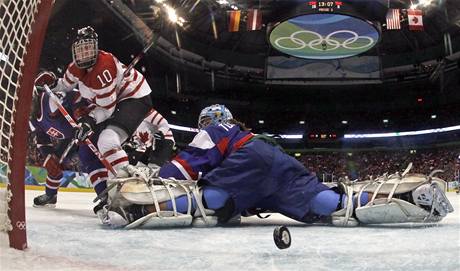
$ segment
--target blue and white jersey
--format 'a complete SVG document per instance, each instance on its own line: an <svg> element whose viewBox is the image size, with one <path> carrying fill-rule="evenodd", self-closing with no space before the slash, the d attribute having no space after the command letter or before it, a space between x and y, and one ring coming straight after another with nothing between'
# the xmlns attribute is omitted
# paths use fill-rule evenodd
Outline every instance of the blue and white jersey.
<svg viewBox="0 0 460 271"><path fill-rule="evenodd" d="M173 177L177 179L198 180L200 176L204 176L210 171L221 164L223 160L236 150L240 148L255 135L248 131L242 131L238 125L228 124L221 124L219 125L211 125L201 130L194 138L187 148L179 153L172 161L162 166L159 175L164 178Z"/></svg>
<svg viewBox="0 0 460 271"><path fill-rule="evenodd" d="M40 107L38 116L30 120L30 124L34 127L37 137L37 146L42 155L47 155L53 152L53 148L51 138L60 140L74 138L74 130L58 109L57 107L46 93L40 93L38 105ZM64 99L63 104L66 109L72 114L72 107L81 100L78 92L69 92Z"/></svg>

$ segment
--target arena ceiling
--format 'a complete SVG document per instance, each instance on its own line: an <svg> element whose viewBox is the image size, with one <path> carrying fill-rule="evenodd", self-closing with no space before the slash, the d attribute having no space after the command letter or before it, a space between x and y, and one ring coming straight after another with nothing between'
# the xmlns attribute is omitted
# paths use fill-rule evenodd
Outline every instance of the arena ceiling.
<svg viewBox="0 0 460 271"><path fill-rule="evenodd" d="M167 109L186 109L189 116L203 106L212 103L220 102L228 104L237 111L246 112L250 106L251 114L247 113L248 118L258 119L269 113L284 114L288 112L296 112L306 116L313 113L340 114L349 112L372 111L386 113L420 106L417 99L422 98L425 110L438 108L447 105L460 104L458 58L445 58L444 33L450 33L453 52L460 52L460 2L456 0L432 1L442 5L428 5L424 7L424 31L409 31L405 21L400 31L387 31L383 25L389 1L346 1L354 13L380 26L382 33L378 46L364 54L380 56L382 68L387 70L388 76L382 76L381 83L368 84L359 82L343 82L338 80L330 84L305 80L300 83L266 84L265 75L267 57L281 55L269 45L267 35L273 25L297 12L299 5L304 5L309 1L267 0L230 1L228 5L219 4L216 0L165 0L186 22L183 27L172 24L164 14L159 20L155 14L161 6L158 0L83 0L77 1L64 0L56 2L48 30L41 61L42 68L62 72L71 60L70 44L78 27L92 25L99 34L101 48L112 52L127 64L141 51L146 42L144 26L160 34L162 43L171 45L168 50L163 50L161 44L149 51L137 67L144 72L154 88L155 105ZM237 5L240 10L255 8L262 10L262 28L257 31L245 31L242 24L238 32L228 32L227 11L231 9L231 4ZM390 1L390 7L404 9L410 6L410 1ZM185 59L188 55L202 59L198 65ZM176 116L185 120L182 124L194 124L194 118ZM217 40L213 30L213 16L217 31ZM181 88L177 87L179 77ZM70 9L73 15L67 16ZM393 66L403 67L395 70Z"/></svg>
<svg viewBox="0 0 460 271"><path fill-rule="evenodd" d="M182 16L187 22L186 27L180 30L181 36L194 42L221 49L247 54L258 54L265 55L270 48L267 42L267 33L272 25L284 18L300 12L308 12L308 1L290 0L247 0L225 1L229 4L220 4L215 0L176 0L167 2L176 9L178 15ZM399 31L385 31L383 26L383 35L379 49L382 55L398 54L423 49L442 44L443 40L443 33L448 32L455 36L459 36L460 18L460 5L458 1L452 0L432 1L433 4L427 5L422 8L425 13L424 19L425 31L418 33L405 30ZM375 22L385 24L385 17L388 7L406 9L410 7L412 1L408 0L395 1L381 0L351 0L343 2L342 10L335 10L345 12L351 11L356 15ZM233 4L243 11L252 8L261 10L263 27L258 31L249 31L227 32L227 26L228 20L227 13ZM130 3L133 10L153 28L155 20L152 14L152 7L158 4L151 0L135 0ZM171 33L172 28L164 27L161 32L175 40L174 33ZM217 40L212 29L213 19L215 21L217 30ZM247 19L243 12L242 21Z"/></svg>

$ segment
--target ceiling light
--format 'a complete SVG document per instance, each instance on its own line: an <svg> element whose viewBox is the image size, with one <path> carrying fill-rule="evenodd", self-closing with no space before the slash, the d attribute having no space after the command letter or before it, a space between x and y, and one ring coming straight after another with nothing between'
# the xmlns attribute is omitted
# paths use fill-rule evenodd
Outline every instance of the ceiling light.
<svg viewBox="0 0 460 271"><path fill-rule="evenodd" d="M168 13L168 18L171 22L176 23L178 21L178 17L176 13L175 9L167 5L164 5L164 7L166 11L167 15Z"/></svg>
<svg viewBox="0 0 460 271"><path fill-rule="evenodd" d="M383 123L388 123L390 121L387 119L383 119Z"/></svg>
<svg viewBox="0 0 460 271"><path fill-rule="evenodd" d="M260 124L264 124L264 120L259 120L258 123Z"/></svg>
<svg viewBox="0 0 460 271"><path fill-rule="evenodd" d="M301 120L300 122L299 120L299 124L303 125L304 123L305 125L305 121Z"/></svg>
<svg viewBox="0 0 460 271"><path fill-rule="evenodd" d="M343 119L341 123L344 124L348 124L348 121L344 120Z"/></svg>
<svg viewBox="0 0 460 271"><path fill-rule="evenodd" d="M431 119L436 119L437 117L437 115L433 114L432 116L431 114Z"/></svg>

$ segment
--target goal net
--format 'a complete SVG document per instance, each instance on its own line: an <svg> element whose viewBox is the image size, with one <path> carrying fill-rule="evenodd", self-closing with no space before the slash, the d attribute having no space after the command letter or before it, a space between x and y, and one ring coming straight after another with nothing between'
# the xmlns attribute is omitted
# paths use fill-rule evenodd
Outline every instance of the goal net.
<svg viewBox="0 0 460 271"><path fill-rule="evenodd" d="M27 248L24 191L25 168L27 145L28 121L32 96L33 84L36 73L43 41L47 26L48 19L50 15L53 0L0 0L0 131L0 241L7 242L12 248L23 249Z"/></svg>

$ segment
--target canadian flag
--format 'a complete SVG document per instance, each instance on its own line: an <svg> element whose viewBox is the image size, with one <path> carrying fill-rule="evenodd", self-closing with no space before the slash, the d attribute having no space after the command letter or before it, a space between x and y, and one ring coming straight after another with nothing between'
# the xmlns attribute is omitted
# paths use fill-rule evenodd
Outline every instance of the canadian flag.
<svg viewBox="0 0 460 271"><path fill-rule="evenodd" d="M422 11L420 10L409 9L408 11L407 9L408 14L409 28L409 30L418 31L422 31L424 30L422 16Z"/></svg>

